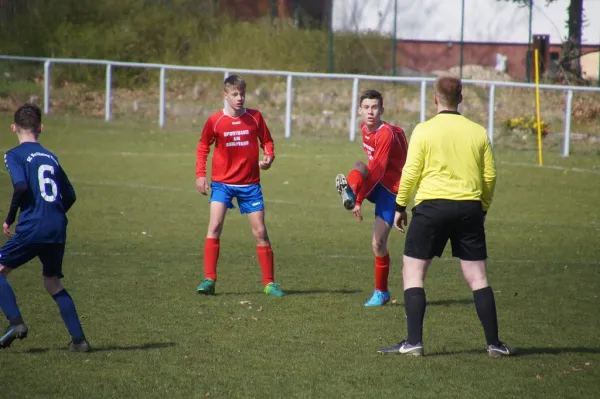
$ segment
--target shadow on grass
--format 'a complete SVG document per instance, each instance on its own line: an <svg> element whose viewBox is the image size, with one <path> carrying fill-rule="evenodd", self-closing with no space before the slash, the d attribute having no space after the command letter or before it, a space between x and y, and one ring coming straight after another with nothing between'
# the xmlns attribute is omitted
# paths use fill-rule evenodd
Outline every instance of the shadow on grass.
<svg viewBox="0 0 600 399"><path fill-rule="evenodd" d="M310 289L308 290L284 290L285 295L299 295L322 294L353 294L361 292L360 290L342 289L337 290L315 289ZM236 296L245 295L250 295L260 293L260 291L255 291L253 292L232 292L216 293L215 296L229 296L238 295Z"/></svg>
<svg viewBox="0 0 600 399"><path fill-rule="evenodd" d="M473 305L474 307L474 303L472 298L467 298L465 299L453 299L439 300L429 301L428 300L427 305L436 306L443 306L464 305Z"/></svg>
<svg viewBox="0 0 600 399"><path fill-rule="evenodd" d="M333 290L329 290L312 289L308 290L289 290L285 291L286 295L299 295L320 294L353 294L361 292L360 290L345 289Z"/></svg>
<svg viewBox="0 0 600 399"><path fill-rule="evenodd" d="M92 352L117 351L130 351L143 350L162 349L172 347L177 344L173 342L166 342L162 343L148 343L140 345L133 345L129 346L123 345L124 346L114 345L96 347L92 347Z"/></svg>
<svg viewBox="0 0 600 399"><path fill-rule="evenodd" d="M473 305L473 299L469 298L467 299L455 299L439 300L427 301L427 306L443 306L468 305ZM400 306L404 307L404 302L400 300L393 303L393 305Z"/></svg>
<svg viewBox="0 0 600 399"><path fill-rule="evenodd" d="M600 348L572 347L546 348L540 347L516 347L516 357L521 357L541 355L553 355L576 354L600 354ZM426 356L451 356L458 355L479 354L477 355L486 354L485 349L467 349L469 350L457 351L449 351L426 353Z"/></svg>
<svg viewBox="0 0 600 399"><path fill-rule="evenodd" d="M130 351L143 350L162 349L172 347L177 344L173 342L165 342L163 343L147 343L139 345L124 346L114 345L102 346L96 347L92 346L92 352L119 351ZM18 354L16 353L36 354L45 353L51 351L59 351L64 352L69 350L66 348L31 348L24 351L20 351L8 352Z"/></svg>

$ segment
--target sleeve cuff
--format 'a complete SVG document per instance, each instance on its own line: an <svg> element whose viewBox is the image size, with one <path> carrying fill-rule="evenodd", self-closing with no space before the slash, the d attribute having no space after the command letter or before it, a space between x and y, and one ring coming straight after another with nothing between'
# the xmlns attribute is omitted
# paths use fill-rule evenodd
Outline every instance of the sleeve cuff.
<svg viewBox="0 0 600 399"><path fill-rule="evenodd" d="M398 212L406 212L406 206L402 206L397 203L395 205L395 211Z"/></svg>

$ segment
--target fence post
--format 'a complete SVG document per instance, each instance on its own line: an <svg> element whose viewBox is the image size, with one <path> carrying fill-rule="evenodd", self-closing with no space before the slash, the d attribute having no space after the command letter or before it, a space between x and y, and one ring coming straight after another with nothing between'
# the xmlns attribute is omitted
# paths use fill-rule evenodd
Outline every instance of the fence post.
<svg viewBox="0 0 600 399"><path fill-rule="evenodd" d="M286 105L285 128L285 138L291 138L291 128L292 110L293 92L292 81L293 77L290 73L287 77Z"/></svg>
<svg viewBox="0 0 600 399"><path fill-rule="evenodd" d="M51 80L50 71L51 61L47 59L44 63L44 113L49 115L50 111L50 89L51 83L50 85Z"/></svg>
<svg viewBox="0 0 600 399"><path fill-rule="evenodd" d="M358 105L358 93L359 81L358 77L353 79L352 94L352 102L350 114L351 116L350 120L349 133L349 140L354 141L356 137L356 124Z"/></svg>
<svg viewBox="0 0 600 399"><path fill-rule="evenodd" d="M106 70L106 81L105 104L105 120L110 122L111 118L111 103L112 69L112 65L108 63Z"/></svg>
<svg viewBox="0 0 600 399"><path fill-rule="evenodd" d="M424 123L426 116L426 87L427 83L424 79L422 82L421 80L421 84L420 103L421 101L420 108L420 121Z"/></svg>
<svg viewBox="0 0 600 399"><path fill-rule="evenodd" d="M495 110L495 87L496 87L493 83L490 87L489 99L488 110L488 135L491 146L493 147L494 141L494 132Z"/></svg>
<svg viewBox="0 0 600 399"><path fill-rule="evenodd" d="M165 123L165 75L166 71L164 67L163 66L160 70L160 86L159 109L159 125L161 128L164 127Z"/></svg>
<svg viewBox="0 0 600 399"><path fill-rule="evenodd" d="M563 157L568 157L570 152L570 145L571 123L572 104L573 94L573 90L568 90L567 94L565 116L565 126L563 148Z"/></svg>
<svg viewBox="0 0 600 399"><path fill-rule="evenodd" d="M224 74L224 80L226 80L229 76L229 72L227 71L225 71ZM224 108L226 108L227 102L224 98Z"/></svg>

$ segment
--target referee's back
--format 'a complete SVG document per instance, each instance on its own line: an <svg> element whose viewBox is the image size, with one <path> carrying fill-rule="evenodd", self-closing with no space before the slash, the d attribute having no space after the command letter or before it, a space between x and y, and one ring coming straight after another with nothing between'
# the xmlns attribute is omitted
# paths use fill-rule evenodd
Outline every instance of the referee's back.
<svg viewBox="0 0 600 399"><path fill-rule="evenodd" d="M471 200L481 200L485 211L491 201L491 192L485 189L485 179L489 183L495 180L495 167L485 128L480 125L471 121L457 112L453 111L441 111L438 115L427 121L418 125L415 129L410 144L420 150L416 155L422 158L415 164L422 164L422 169L416 185L418 187L415 199L416 203L430 199ZM406 179L406 168L402 177Z"/></svg>

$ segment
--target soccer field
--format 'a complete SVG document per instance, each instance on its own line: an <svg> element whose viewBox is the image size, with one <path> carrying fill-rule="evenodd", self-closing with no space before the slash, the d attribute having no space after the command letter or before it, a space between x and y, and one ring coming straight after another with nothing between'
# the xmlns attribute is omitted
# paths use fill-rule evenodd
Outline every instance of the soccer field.
<svg viewBox="0 0 600 399"><path fill-rule="evenodd" d="M494 202L487 220L490 283L496 292L501 339L520 350L520 357L492 360L487 357L483 332L476 315L470 290L462 278L457 262L447 256L433 261L426 284L428 304L424 330L425 358L377 355L376 348L398 342L406 336L400 264L404 235L394 230L390 242L391 257L390 290L396 302L377 309L362 306L373 290L373 258L371 248L372 204L365 204L365 221L359 224L341 205L334 187L334 175L347 172L354 160L365 158L360 144L339 140L318 140L305 137L282 139L277 126L272 127L277 157L272 169L261 175L267 208L267 225L275 254L275 278L289 295L282 298L265 297L260 287L260 270L248 221L235 210L228 215L222 240L216 297L197 296L194 289L202 277L202 248L208 220L208 200L194 190L195 149L200 132L185 128L160 130L149 124L47 116L40 142L58 155L79 197L70 214L64 283L75 301L93 353L68 353L69 338L57 309L42 287L40 261L34 261L12 274L10 279L31 334L0 354L0 398L207 398L406 398L414 397L507 398L596 398L600 396L600 156L578 155L565 159L552 152L544 154L544 168L536 167L537 152L500 151L496 154L499 178ZM4 152L18 143L8 128L10 115L0 116L0 147ZM8 211L12 188L8 174L1 168L0 200Z"/></svg>

